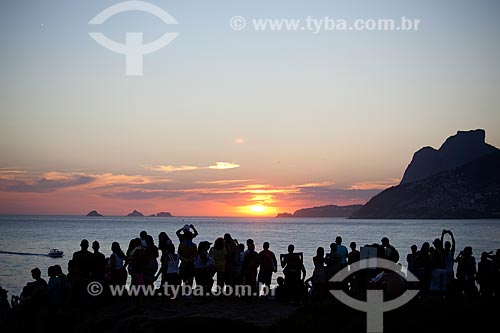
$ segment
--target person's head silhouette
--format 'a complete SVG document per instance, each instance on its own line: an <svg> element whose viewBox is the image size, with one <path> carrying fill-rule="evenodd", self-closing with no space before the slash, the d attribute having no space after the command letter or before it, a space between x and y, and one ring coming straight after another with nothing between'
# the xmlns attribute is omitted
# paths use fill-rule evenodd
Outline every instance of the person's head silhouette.
<svg viewBox="0 0 500 333"><path fill-rule="evenodd" d="M337 244L335 243L331 243L330 246L331 253L336 253L337 251Z"/></svg>
<svg viewBox="0 0 500 333"><path fill-rule="evenodd" d="M84 239L83 239L80 244L81 249L83 250L87 250L89 246L89 244L88 240Z"/></svg>
<svg viewBox="0 0 500 333"><path fill-rule="evenodd" d="M92 249L96 252L98 252L100 248L100 245L98 241L94 241L92 244Z"/></svg>
<svg viewBox="0 0 500 333"><path fill-rule="evenodd" d="M36 280L41 278L41 272L39 268L37 267L31 270L32 278Z"/></svg>

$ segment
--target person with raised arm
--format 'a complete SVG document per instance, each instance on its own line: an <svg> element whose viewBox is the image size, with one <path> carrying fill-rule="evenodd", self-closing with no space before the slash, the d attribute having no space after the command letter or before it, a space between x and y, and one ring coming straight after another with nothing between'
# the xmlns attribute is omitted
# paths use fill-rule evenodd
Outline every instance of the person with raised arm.
<svg viewBox="0 0 500 333"><path fill-rule="evenodd" d="M181 243L185 240L185 236L188 234L191 240L197 237L198 236L198 232L194 226L193 224L188 225L186 224L175 232L178 238L180 243Z"/></svg>
<svg viewBox="0 0 500 333"><path fill-rule="evenodd" d="M441 243L444 244L444 255L445 267L447 274L449 285L452 286L454 279L455 248L456 242L453 234L451 230L443 229L441 237ZM451 237L451 243L449 240L443 243L446 233Z"/></svg>

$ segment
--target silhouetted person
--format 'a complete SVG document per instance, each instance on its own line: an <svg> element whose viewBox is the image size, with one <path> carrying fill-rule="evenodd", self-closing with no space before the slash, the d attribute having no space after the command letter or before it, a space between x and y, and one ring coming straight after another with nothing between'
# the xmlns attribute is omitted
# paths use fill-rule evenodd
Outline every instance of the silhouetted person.
<svg viewBox="0 0 500 333"><path fill-rule="evenodd" d="M254 240L252 239L247 239L246 242L247 250L245 250L241 259L242 259L243 261L244 257L248 251L249 246L252 244L254 244Z"/></svg>
<svg viewBox="0 0 500 333"><path fill-rule="evenodd" d="M216 275L217 285L221 291L224 286L225 277L225 273L226 263L225 265L226 257L226 250L223 238L220 237L215 240L213 248L210 251L210 256L214 263L215 271Z"/></svg>
<svg viewBox="0 0 500 333"><path fill-rule="evenodd" d="M209 276L210 265L208 252L210 248L211 243L207 241L203 241L198 244L197 254L194 261L195 272L195 281L197 286L202 286L205 293L210 291L211 286L213 283L211 276Z"/></svg>
<svg viewBox="0 0 500 333"><path fill-rule="evenodd" d="M166 282L170 286L177 286L181 284L181 281L179 273L180 259L179 255L175 253L175 246L172 244L167 244L166 249L166 253L162 257L162 271L161 269L162 277L162 282Z"/></svg>
<svg viewBox="0 0 500 333"><path fill-rule="evenodd" d="M388 238L387 237L383 237L381 241L382 246L384 250L384 258L393 262L396 263L398 262L400 257L398 252L395 247L391 245Z"/></svg>
<svg viewBox="0 0 500 333"><path fill-rule="evenodd" d="M284 283L284 278L280 276L280 277L277 278L277 286L275 292L276 301L277 300L281 302L286 301L287 301L289 297Z"/></svg>
<svg viewBox="0 0 500 333"><path fill-rule="evenodd" d="M431 278L430 252L430 245L428 242L424 242L421 247L421 248L417 253L414 263L415 275L419 279L422 291L428 290Z"/></svg>
<svg viewBox="0 0 500 333"><path fill-rule="evenodd" d="M341 268L341 263L342 259L341 255L337 252L337 244L335 243L331 243L330 246L330 253L327 254L325 260L326 266L327 278L328 280L332 278Z"/></svg>
<svg viewBox="0 0 500 333"><path fill-rule="evenodd" d="M269 249L270 244L267 242L263 242L263 250L259 254L260 268L258 278L258 282L270 287L273 273L277 272L277 260L275 254L271 251Z"/></svg>
<svg viewBox="0 0 500 333"><path fill-rule="evenodd" d="M160 232L158 236L158 249L162 251L164 251L166 250L165 246L168 244L172 244L172 241L167 234L168 233L162 232Z"/></svg>
<svg viewBox="0 0 500 333"><path fill-rule="evenodd" d="M60 280L57 275L58 271L55 266L50 266L48 269L48 273L49 279L47 287L48 291L49 309L54 310L58 309L62 306L63 302L63 288Z"/></svg>
<svg viewBox="0 0 500 333"><path fill-rule="evenodd" d="M444 242L444 258L446 273L447 271L448 284L452 289L453 287L455 275L454 271L455 257L455 250L456 242L453 234L451 230L443 230L441 237L441 244L444 240L444 236L447 234L450 235L452 242L448 241Z"/></svg>
<svg viewBox="0 0 500 333"><path fill-rule="evenodd" d="M83 239L80 244L81 250L74 253L72 259L73 261L75 277L80 278L86 279L90 279L91 275L92 259L92 253L88 252L89 244L88 240Z"/></svg>
<svg viewBox="0 0 500 333"><path fill-rule="evenodd" d="M235 286L235 278L238 252L237 249L237 245L229 233L224 234L224 240L226 251L226 257L225 266L226 264L225 273L225 284L231 286Z"/></svg>
<svg viewBox="0 0 500 333"><path fill-rule="evenodd" d="M341 269L347 266L348 251L346 247L343 245L342 244L342 238L341 236L337 236L335 242L337 246L337 250L336 251L341 257L340 269Z"/></svg>
<svg viewBox="0 0 500 333"><path fill-rule="evenodd" d="M473 296L477 295L477 288L475 284L476 278L476 263L475 259L473 255L472 247L468 246L461 251L456 260L458 264L457 269L457 280L459 291L463 293L468 296Z"/></svg>
<svg viewBox="0 0 500 333"><path fill-rule="evenodd" d="M257 291L258 293L257 284L257 270L259 266L259 254L255 250L255 246L252 242L249 247L242 264L242 272L244 279L244 283L251 288L252 295L258 296Z"/></svg>
<svg viewBox="0 0 500 333"><path fill-rule="evenodd" d="M429 289L435 291L443 292L447 290L447 273L445 267L444 251L441 240L437 237L433 242L434 248L434 252L433 250L430 257L431 277L431 281Z"/></svg>
<svg viewBox="0 0 500 333"><path fill-rule="evenodd" d="M144 230L140 232L139 236L141 241L141 245L145 248L147 247L147 244L146 239L148 235L146 231L145 232Z"/></svg>
<svg viewBox="0 0 500 333"><path fill-rule="evenodd" d="M237 253L235 271L235 280L236 284L243 284L243 278L241 270L245 254L245 245L241 243L239 243L237 247Z"/></svg>
<svg viewBox="0 0 500 333"><path fill-rule="evenodd" d="M41 278L41 272L39 268L35 268L31 270L32 277L35 281L30 282L24 287L20 298L22 304L26 306L30 310L36 310L40 308L46 302L48 290L47 283L44 279Z"/></svg>
<svg viewBox="0 0 500 333"><path fill-rule="evenodd" d="M104 280L106 265L106 260L105 255L99 252L100 246L99 242L95 240L92 244L92 248L94 252L92 253L91 260L91 279L92 281L96 281L103 282Z"/></svg>
<svg viewBox="0 0 500 333"><path fill-rule="evenodd" d="M284 279L285 277L284 283L293 301L298 301L302 297L303 287L303 281L305 280L306 272L303 262L303 258L301 253L294 253L295 248L293 244L288 245L288 253L280 256L281 261L281 265L283 268Z"/></svg>
<svg viewBox="0 0 500 333"><path fill-rule="evenodd" d="M11 306L8 299L8 291L4 289L0 286L0 327L4 330L9 326L11 319L12 311Z"/></svg>
<svg viewBox="0 0 500 333"><path fill-rule="evenodd" d="M147 246L145 250L147 260L144 271L144 277L146 285L153 285L155 279L155 275L158 270L158 263L157 258L159 257L159 253L158 249L154 243L154 238L150 235L146 235L146 244Z"/></svg>
<svg viewBox="0 0 500 333"><path fill-rule="evenodd" d="M417 255L418 248L417 245L412 245L410 249L411 249L411 253L407 254L406 260L408 265L408 271L409 271L414 274L415 274L415 262Z"/></svg>
<svg viewBox="0 0 500 333"><path fill-rule="evenodd" d="M495 274L494 272L494 289L495 295L499 300L500 298L500 249L497 249L493 261Z"/></svg>
<svg viewBox="0 0 500 333"><path fill-rule="evenodd" d="M62 295L62 303L65 304L67 303L70 297L71 293L71 284L66 274L64 274L60 265L54 265L54 271L59 280L61 285Z"/></svg>
<svg viewBox="0 0 500 333"><path fill-rule="evenodd" d="M322 299L326 295L327 289L327 276L325 266L325 255L323 247L318 247L316 252L316 256L313 257L314 270L311 281L312 283L312 297L316 299Z"/></svg>
<svg viewBox="0 0 500 333"><path fill-rule="evenodd" d="M112 253L109 259L108 265L109 279L109 285L126 285L127 275L126 267L127 265L127 257L123 252L118 242L113 242L111 248Z"/></svg>
<svg viewBox="0 0 500 333"><path fill-rule="evenodd" d="M128 270L131 277L131 285L136 285L136 286L145 284L144 277L144 272L146 264L148 259L147 257L145 248L142 246L142 242L140 238L134 238L129 245L129 250L127 251L128 263L129 261Z"/></svg>
<svg viewBox="0 0 500 333"><path fill-rule="evenodd" d="M351 251L348 255L348 263L349 265L354 263L360 260L360 252L356 249L357 245L355 242L351 242L350 245Z"/></svg>
<svg viewBox="0 0 500 333"><path fill-rule="evenodd" d="M194 279L194 273L195 275L194 266L194 261L197 254L197 246L192 240L194 235L189 231L184 231L183 236L183 241L179 245L178 255L179 255L181 261L180 265L180 269L179 273L182 280L187 285L192 286Z"/></svg>
<svg viewBox="0 0 500 333"><path fill-rule="evenodd" d="M190 239L192 240L198 236L198 232L194 226L193 224L187 225L188 224L185 225L176 231L176 234L178 238L180 243L181 243L185 240L185 236L189 234Z"/></svg>
<svg viewBox="0 0 500 333"><path fill-rule="evenodd" d="M494 286L495 270L494 263L490 256L491 253L483 252L481 256L481 260L478 264L477 277L477 281L480 287L480 292L481 296L485 297L489 297L493 296L494 290Z"/></svg>

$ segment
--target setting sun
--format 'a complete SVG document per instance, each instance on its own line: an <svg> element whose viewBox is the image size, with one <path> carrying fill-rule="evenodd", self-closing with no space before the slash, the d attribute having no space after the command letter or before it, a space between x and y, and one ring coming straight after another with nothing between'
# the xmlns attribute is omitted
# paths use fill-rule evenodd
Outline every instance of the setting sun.
<svg viewBox="0 0 500 333"><path fill-rule="evenodd" d="M268 208L262 205L252 205L254 206L250 206L249 208L252 212L257 213L264 213L266 210Z"/></svg>
<svg viewBox="0 0 500 333"><path fill-rule="evenodd" d="M277 214L277 208L275 207L268 206L261 204L253 204L255 205L244 206L238 207L238 212L244 214L244 215L263 216L272 216Z"/></svg>

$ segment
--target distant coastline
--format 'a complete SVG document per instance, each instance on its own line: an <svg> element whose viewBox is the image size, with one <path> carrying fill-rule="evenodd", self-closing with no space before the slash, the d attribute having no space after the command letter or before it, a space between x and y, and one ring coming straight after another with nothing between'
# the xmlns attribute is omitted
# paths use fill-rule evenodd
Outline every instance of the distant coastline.
<svg viewBox="0 0 500 333"><path fill-rule="evenodd" d="M293 214L289 213L281 213L276 216L276 218L298 218L321 217L349 217L355 212L359 210L362 206L360 203L355 205L349 205L345 206L331 205L321 206L309 208L300 209L294 212Z"/></svg>

